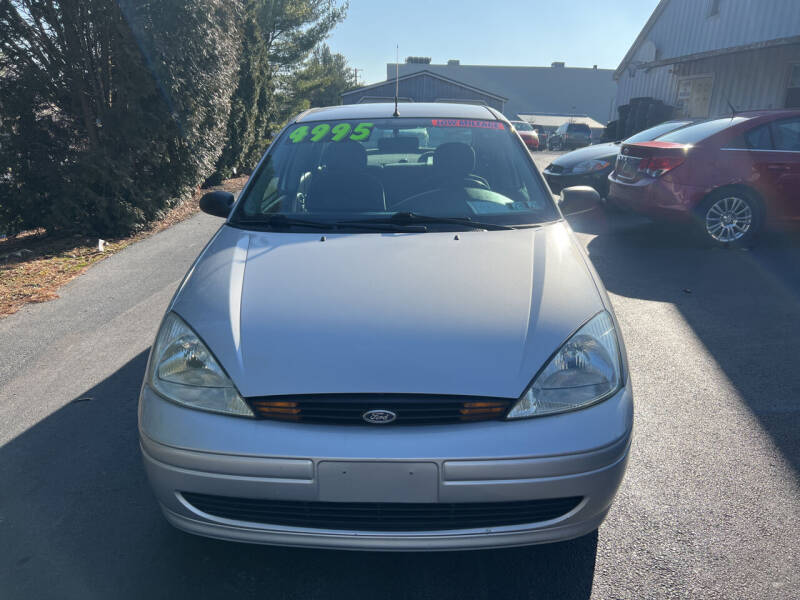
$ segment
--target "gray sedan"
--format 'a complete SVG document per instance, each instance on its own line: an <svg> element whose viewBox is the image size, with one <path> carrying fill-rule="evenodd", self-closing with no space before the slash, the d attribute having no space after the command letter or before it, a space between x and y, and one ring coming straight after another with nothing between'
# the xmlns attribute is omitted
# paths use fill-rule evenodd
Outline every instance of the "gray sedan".
<svg viewBox="0 0 800 600"><path fill-rule="evenodd" d="M203 210L226 220L189 271L170 304L153 345L140 398L139 427L142 452L151 485L167 519L181 530L222 539L295 546L390 550L440 550L516 546L569 539L589 533L601 525L625 472L632 430L633 400L620 330L604 288L561 214L590 211L600 200L593 189L565 189L558 208L520 139L501 115L488 107L422 103L396 106L377 104L315 109L296 117L272 144L237 201L223 191L209 194L200 202Z"/></svg>

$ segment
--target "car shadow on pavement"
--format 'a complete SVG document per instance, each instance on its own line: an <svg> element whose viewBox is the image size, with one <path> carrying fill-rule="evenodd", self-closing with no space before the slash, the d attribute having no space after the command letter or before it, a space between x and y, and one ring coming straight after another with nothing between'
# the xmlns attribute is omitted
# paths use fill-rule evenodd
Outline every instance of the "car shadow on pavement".
<svg viewBox="0 0 800 600"><path fill-rule="evenodd" d="M672 304L677 308L796 473L800 473L800 414L797 404L800 376L796 358L800 355L800 231L766 232L749 249L708 248L684 226L655 223L629 213L604 212L569 222L576 232L596 235L587 245L589 256L609 292L617 295Z"/></svg>
<svg viewBox="0 0 800 600"><path fill-rule="evenodd" d="M375 553L276 548L224 542L192 536L175 530L165 522L149 489L140 459L136 422L137 397L148 354L143 352L96 386L0 448L0 594L4 599L57 597L61 599L128 598L322 598L485 599L542 598L584 599L591 595L597 545L597 533L570 542L517 549L438 553Z"/></svg>

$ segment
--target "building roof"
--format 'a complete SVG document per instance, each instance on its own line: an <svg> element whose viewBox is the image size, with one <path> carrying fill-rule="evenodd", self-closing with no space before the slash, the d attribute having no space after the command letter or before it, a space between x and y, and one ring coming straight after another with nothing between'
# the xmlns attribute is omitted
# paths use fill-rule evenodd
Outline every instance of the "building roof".
<svg viewBox="0 0 800 600"><path fill-rule="evenodd" d="M591 128L605 128L605 125L585 115L564 115L542 114L519 114L520 119L529 123L546 127L558 127L566 122L582 123L587 125Z"/></svg>
<svg viewBox="0 0 800 600"><path fill-rule="evenodd" d="M416 118L444 118L494 120L501 118L499 114L487 106L461 103L440 103L401 103L398 107L399 117ZM297 116L294 122L300 122L348 119L392 118L396 107L393 103L374 103L352 104L311 109Z"/></svg>
<svg viewBox="0 0 800 600"><path fill-rule="evenodd" d="M611 116L611 107L616 94L616 86L611 69L474 65L416 64L400 63L399 68L401 77L420 71L426 71L481 90L490 90L495 94L502 94L506 99L503 111L509 118L521 113L572 113L585 114L599 121L607 121ZM395 72L395 64L390 62L387 66L387 75L390 80Z"/></svg>
<svg viewBox="0 0 800 600"><path fill-rule="evenodd" d="M727 0L720 2L717 13L711 14L711 3L694 0L661 0L614 73L614 78L618 79L629 66L647 68L746 50L800 42L800 3L796 0Z"/></svg>
<svg viewBox="0 0 800 600"><path fill-rule="evenodd" d="M438 73L435 73L426 69L425 69L403 75L398 78L394 77L389 77L385 81L358 88L342 93L342 97L352 94L361 93L384 86L388 83L393 83L397 80L402 81L419 76L426 75L475 92L487 96L491 97L503 102L505 102L509 99L499 95L476 87L463 82L455 80Z"/></svg>
<svg viewBox="0 0 800 600"><path fill-rule="evenodd" d="M618 79L621 74L647 39L647 36L664 10L669 0L661 0L656 7L646 23L623 58L620 64L614 72L614 78Z"/></svg>

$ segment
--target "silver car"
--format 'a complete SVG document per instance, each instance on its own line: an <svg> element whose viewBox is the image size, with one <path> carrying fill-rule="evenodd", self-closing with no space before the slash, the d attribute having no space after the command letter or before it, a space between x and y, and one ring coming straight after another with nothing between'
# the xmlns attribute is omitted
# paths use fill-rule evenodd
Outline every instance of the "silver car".
<svg viewBox="0 0 800 600"><path fill-rule="evenodd" d="M558 207L521 141L501 114L487 107L440 103L399 105L369 104L311 110L298 116L277 136L237 201L229 193L213 192L201 200L203 210L227 219L187 273L169 306L154 343L140 397L139 426L142 453L151 485L168 521L184 531L217 538L277 545L380 550L443 550L517 546L570 539L596 530L606 515L625 472L632 430L632 394L620 331L604 288L562 214L590 210L599 199L588 187L564 190ZM419 146L419 130L426 129L431 147Z"/></svg>

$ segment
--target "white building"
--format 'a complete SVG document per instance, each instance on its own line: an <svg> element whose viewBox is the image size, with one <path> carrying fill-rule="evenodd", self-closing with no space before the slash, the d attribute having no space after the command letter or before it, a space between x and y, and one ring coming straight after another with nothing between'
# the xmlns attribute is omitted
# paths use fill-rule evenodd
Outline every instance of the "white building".
<svg viewBox="0 0 800 600"><path fill-rule="evenodd" d="M732 106L737 110L776 108L800 108L800 0L661 0L654 12L615 72L613 77L618 82L616 105L628 105L633 97L651 97L676 107L675 117L705 118L730 114Z"/></svg>

